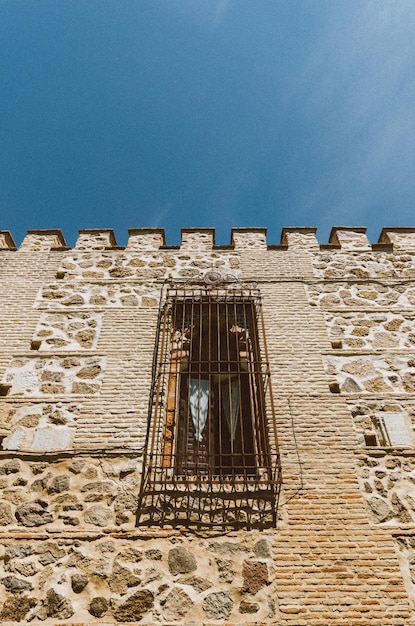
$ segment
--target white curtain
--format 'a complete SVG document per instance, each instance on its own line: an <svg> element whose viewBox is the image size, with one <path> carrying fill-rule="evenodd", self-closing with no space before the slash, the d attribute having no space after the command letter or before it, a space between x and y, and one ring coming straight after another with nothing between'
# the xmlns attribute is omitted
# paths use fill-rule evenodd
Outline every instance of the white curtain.
<svg viewBox="0 0 415 626"><path fill-rule="evenodd" d="M208 414L209 392L209 382L207 379L191 378L189 382L190 408L192 420L195 430L195 437L200 443L203 439L203 433L206 423Z"/></svg>
<svg viewBox="0 0 415 626"><path fill-rule="evenodd" d="M236 379L222 385L222 403L225 415L231 435L231 441L234 443L240 408L239 385L239 381Z"/></svg>
<svg viewBox="0 0 415 626"><path fill-rule="evenodd" d="M195 439L200 442L203 440L203 432L207 421L209 404L209 380L199 378L189 380L190 411L195 431ZM222 405L225 416L231 435L231 441L234 442L237 428L240 406L239 381L236 379L227 382L221 386Z"/></svg>

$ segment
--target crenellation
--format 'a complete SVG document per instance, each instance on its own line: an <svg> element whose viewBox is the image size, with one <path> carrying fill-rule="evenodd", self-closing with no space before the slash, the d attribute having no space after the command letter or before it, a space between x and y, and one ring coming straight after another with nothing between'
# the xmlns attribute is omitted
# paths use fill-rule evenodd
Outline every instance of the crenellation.
<svg viewBox="0 0 415 626"><path fill-rule="evenodd" d="M214 228L183 228L180 246L166 246L163 228L130 228L127 247L118 248L112 229L81 229L75 249L67 249L60 231L30 231L17 254L9 255L14 243L8 231L0 231L3 307L0 313L0 623L6 625L117 626L121 624L187 626L329 626L339 623L372 626L408 626L415 623L414 547L415 543L415 268L415 229L384 228L378 244L370 245L363 227L333 227L328 245L318 245L315 228L283 228L280 245L268 244L266 228L233 228L230 246L216 246ZM191 343L201 316L184 315L182 328L171 320L181 312L174 299L166 300L169 287L189 299L195 309L210 298L219 305L234 302L227 310L237 328L237 361L243 371L240 379L258 391L238 405L235 416L255 416L255 428L268 443L268 448L246 436L243 446L255 445L282 460L282 485L275 519L264 514L270 491L242 502L232 472L247 486L261 478L263 487L277 475L272 464L225 470L214 458L205 466L206 441L198 442L198 456L187 446L183 457L198 467L180 467L178 452L184 429L196 434L194 421L180 422L180 412L191 417ZM225 431L235 450L241 440L231 434L232 415L221 398L223 379L235 376L231 365L228 372L219 373L208 390L207 406L223 417L223 432L209 421L206 430L215 447ZM151 504L141 496L153 465L161 481ZM161 414L156 435L160 443L151 447L152 425ZM257 359L248 359L251 341L258 341ZM199 515L201 527L186 523ZM236 402L229 385L229 409ZM252 402L255 408L250 414L244 404ZM253 292L259 296L251 313Z"/></svg>
<svg viewBox="0 0 415 626"><path fill-rule="evenodd" d="M388 253L394 252L415 251L415 227L386 227L382 229L378 241L370 243L366 235L366 227L334 226L331 230L328 243L319 245L329 251L341 250L345 252L349 251L368 252L376 250ZM191 250L208 250L212 248L225 248L229 246L215 246L215 228L181 228L181 246L166 245L165 230L157 227L129 228L127 250L158 250L162 248L177 250L181 248ZM239 248L284 248L288 245L316 251L319 246L316 237L317 227L283 227L279 244L267 241L267 229L258 227L244 227L231 229L231 246ZM75 246L75 250L95 250L118 249L113 228L95 228L93 229L81 229ZM58 229L29 230L22 244L24 250L68 249L62 231ZM0 249L15 249L16 245L10 231L0 231Z"/></svg>

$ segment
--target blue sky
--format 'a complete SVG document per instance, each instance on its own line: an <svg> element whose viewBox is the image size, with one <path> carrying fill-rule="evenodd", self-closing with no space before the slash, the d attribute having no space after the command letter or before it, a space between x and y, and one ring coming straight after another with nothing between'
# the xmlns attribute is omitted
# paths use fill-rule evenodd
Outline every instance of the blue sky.
<svg viewBox="0 0 415 626"><path fill-rule="evenodd" d="M278 243L282 226L317 226L319 242L325 243L332 225L367 225L370 239L376 241L382 226L415 225L415 0L0 0L0 229L10 230L19 244L27 229L62 227L69 246L74 244L78 228L114 227L119 245L126 244L128 227L164 226L168 244L178 244L181 226L215 226L217 244L229 243L231 227L267 226L269 243Z"/></svg>

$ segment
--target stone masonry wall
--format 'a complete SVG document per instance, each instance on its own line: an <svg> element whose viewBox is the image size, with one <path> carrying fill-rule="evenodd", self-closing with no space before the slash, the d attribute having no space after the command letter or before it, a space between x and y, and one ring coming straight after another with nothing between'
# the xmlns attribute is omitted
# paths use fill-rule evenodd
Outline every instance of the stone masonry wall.
<svg viewBox="0 0 415 626"><path fill-rule="evenodd" d="M373 520L393 532L412 609L415 605L415 591L412 547L414 535L415 509L414 436L415 424L413 339L413 278L415 274L415 233L410 229L383 229L379 246L385 248L379 251L372 248L364 235L349 230L337 231L333 229L330 243L339 245L339 249L323 250L313 260L315 275L319 280L307 286L310 304L323 309L332 349L322 356L331 389L345 397L352 416L360 452L357 452L359 482Z"/></svg>
<svg viewBox="0 0 415 626"><path fill-rule="evenodd" d="M370 245L363 229L334 228L328 246L319 246L312 228L284 228L280 245L267 245L266 228L233 229L230 246L215 246L213 229L183 229L181 246L166 246L162 229L131 229L127 247L118 248L111 229L82 230L74 250L67 249L61 231L29 231L18 250L7 230L0 232L0 278L4 303L0 313L0 487L0 623L5 626L35 624L76 626L132 624L176 626L406 626L415 623L414 371L415 235L411 229L383 229L379 244ZM224 283L255 282L261 294L283 475L277 529L193 531L184 527L135 527L141 480L159 303L166 281L192 282L213 271Z"/></svg>

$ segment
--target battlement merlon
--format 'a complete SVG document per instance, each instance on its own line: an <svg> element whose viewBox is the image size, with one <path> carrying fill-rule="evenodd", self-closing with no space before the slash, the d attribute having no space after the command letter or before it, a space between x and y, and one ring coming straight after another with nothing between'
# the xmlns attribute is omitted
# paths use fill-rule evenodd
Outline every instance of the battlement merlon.
<svg viewBox="0 0 415 626"><path fill-rule="evenodd" d="M366 235L367 227L355 227L333 226L329 238L329 244L337 246L344 250L351 251L371 251L371 245Z"/></svg>
<svg viewBox="0 0 415 626"><path fill-rule="evenodd" d="M198 250L211 250L215 243L215 228L181 228L181 244L180 248L187 251Z"/></svg>
<svg viewBox="0 0 415 626"><path fill-rule="evenodd" d="M281 234L281 244L287 246L290 248L304 249L312 251L319 251L319 245L316 237L317 227L283 227Z"/></svg>
<svg viewBox="0 0 415 626"><path fill-rule="evenodd" d="M128 230L129 236L127 250L157 250L166 245L165 232L163 228L132 228Z"/></svg>
<svg viewBox="0 0 415 626"><path fill-rule="evenodd" d="M79 235L75 247L78 250L103 250L107 248L112 248L117 246L114 230L110 228L102 229L98 228L96 229L83 229L79 230Z"/></svg>
<svg viewBox="0 0 415 626"><path fill-rule="evenodd" d="M248 228L233 228L231 231L231 243L235 249L249 248L250 249L266 249L267 243L266 237L267 235L267 228L259 228L251 227L253 228L246 227Z"/></svg>
<svg viewBox="0 0 415 626"><path fill-rule="evenodd" d="M10 232L11 231L4 230L0 231L0 250L16 250L17 248L13 238Z"/></svg>
<svg viewBox="0 0 415 626"><path fill-rule="evenodd" d="M384 227L381 232L379 239L379 244L392 244L395 249L401 251L407 250L408 251L415 251L415 227Z"/></svg>
<svg viewBox="0 0 415 626"><path fill-rule="evenodd" d="M44 252L52 250L58 250L67 249L66 242L61 229L37 229L33 230L28 230L27 233L20 246L19 251L26 252Z"/></svg>

